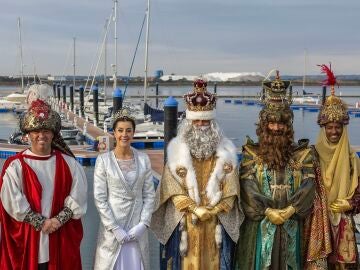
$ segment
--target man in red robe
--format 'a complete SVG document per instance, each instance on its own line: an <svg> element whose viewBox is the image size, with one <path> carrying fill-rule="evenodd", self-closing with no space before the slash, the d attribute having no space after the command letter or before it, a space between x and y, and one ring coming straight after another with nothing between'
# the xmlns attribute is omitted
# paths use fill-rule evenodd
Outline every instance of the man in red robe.
<svg viewBox="0 0 360 270"><path fill-rule="evenodd" d="M8 159L3 167L0 179L0 222L1 230L0 253L0 270L40 270L44 269L55 270L81 270L80 244L83 236L83 231L80 217L85 214L87 205L87 181L83 170L60 135L61 121L59 114L52 110L48 104L41 100L34 100L28 111L20 120L20 129L28 137L31 144L30 148Z"/></svg>

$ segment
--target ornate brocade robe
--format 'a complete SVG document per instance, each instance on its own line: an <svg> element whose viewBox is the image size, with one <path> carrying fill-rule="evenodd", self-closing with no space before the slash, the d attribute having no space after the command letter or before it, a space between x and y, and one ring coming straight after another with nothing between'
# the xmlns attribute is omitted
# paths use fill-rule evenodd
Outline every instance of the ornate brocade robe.
<svg viewBox="0 0 360 270"><path fill-rule="evenodd" d="M245 220L240 229L240 237L236 253L236 269L258 270L262 269L283 270L289 269L296 270L302 269L301 264L301 247L302 221L307 215L311 213L315 194L314 170L313 165L313 153L311 149L307 147L307 141L299 141L299 145L294 146L294 151L289 163L283 171L276 171L268 169L257 154L259 145L249 141L243 148L243 157L240 172L241 192L242 204L245 215ZM264 213L267 208L280 209L285 208L291 204L296 210L294 215L283 224L278 226L271 223Z"/></svg>
<svg viewBox="0 0 360 270"><path fill-rule="evenodd" d="M157 191L157 203L156 210L153 215L151 228L163 245L161 251L161 269L199 269L231 269L233 253L238 236L238 229L242 220L242 214L239 208L239 187L235 147L227 140L218 148L231 147L232 152L219 149L209 160L199 160L191 157L189 152L183 155L175 150L188 150L188 148L184 149L184 144L175 138L168 147L168 162L165 167L161 181ZM203 222L199 220L188 209L191 205L208 206L212 203L223 210L220 213ZM219 198L214 200L214 194L220 194ZM215 183L216 187L211 187L211 183ZM210 188L217 191L211 193ZM174 157L174 150L178 154ZM224 156L221 151L228 154ZM196 176L190 180L191 175ZM194 189L197 192L195 196Z"/></svg>
<svg viewBox="0 0 360 270"><path fill-rule="evenodd" d="M336 215L330 211L328 205L331 201L331 196L329 199L330 187L326 187L325 179L326 171L320 166L321 158L321 154L319 157L319 152L322 148L317 145L314 146L316 155L319 161L318 168L317 166L319 180L323 183L325 191L324 196L326 200L326 205L321 209L327 212L326 220L317 219L318 223L322 222L328 224L327 238L322 241L330 246L327 258L327 266L320 269L359 269L359 260L358 251L355 234L356 231L355 224L353 217L360 212L360 197L359 172L359 160L355 151L349 147L347 133L346 137L342 138L346 143L345 147L349 149L348 153L349 157L350 168L345 167L343 159L347 157L339 156L337 159L336 165L340 165L340 169L344 172L348 172L350 179L355 179L356 187L352 196L347 199L352 209L345 212L341 212L337 219ZM334 176L334 182L339 181L341 186L344 186L346 182L350 183L349 179ZM326 153L322 155L332 160L335 155L335 153ZM314 264L319 264L317 260L313 260L311 266ZM343 199L342 195L337 194L339 199ZM319 267L308 268L311 269L319 269ZM336 149L339 146L340 142L336 145ZM324 133L319 136L324 136ZM340 189L336 188L337 192ZM322 138L326 141L325 137Z"/></svg>

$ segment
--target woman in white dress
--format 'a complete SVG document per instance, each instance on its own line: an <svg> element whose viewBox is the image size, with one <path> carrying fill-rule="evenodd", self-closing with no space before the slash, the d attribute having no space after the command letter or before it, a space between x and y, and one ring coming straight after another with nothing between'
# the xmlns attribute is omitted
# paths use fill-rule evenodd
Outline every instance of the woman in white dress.
<svg viewBox="0 0 360 270"><path fill-rule="evenodd" d="M101 221L99 231L94 270L149 270L149 252L147 228L149 227L153 209L155 193L154 188L150 161L148 155L135 149L130 146L135 130L135 120L124 110L115 114L113 127L116 146L113 151L99 155L96 162L94 176L94 192L95 204L98 210Z"/></svg>

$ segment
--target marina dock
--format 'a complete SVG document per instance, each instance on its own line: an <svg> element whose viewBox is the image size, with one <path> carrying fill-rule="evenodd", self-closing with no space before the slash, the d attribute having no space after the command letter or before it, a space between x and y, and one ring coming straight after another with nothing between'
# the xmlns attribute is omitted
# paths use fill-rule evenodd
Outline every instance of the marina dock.
<svg viewBox="0 0 360 270"><path fill-rule="evenodd" d="M66 116L67 121L71 122L85 137L86 143L93 146L96 144L98 137L105 136L109 136L109 141L113 144L114 136L110 133L106 132L102 129L96 126L92 123L88 122L84 118L80 117L77 114L65 108L60 111ZM132 145L136 148L143 149L147 148L158 149L162 149L164 145L162 139L134 139Z"/></svg>
<svg viewBox="0 0 360 270"><path fill-rule="evenodd" d="M79 163L84 166L94 166L97 157L101 152L98 151L97 145L99 141L99 138L108 137L109 145L114 143L114 136L110 133L88 121L82 117L67 108L67 106L63 106L62 102L53 98L53 106L58 112L63 114L68 122L71 123L83 134L86 145L69 145ZM154 173L156 179L160 179L162 173L164 161L164 141L161 139L135 139L132 144L132 146L142 151L145 151L150 157ZM20 145L0 143L0 158L5 159L27 148L27 145ZM242 99L224 99L223 102L228 103L232 103L236 105L251 106L261 106L259 99L252 95L252 99L240 98ZM291 106L293 110L303 110L311 112L318 112L321 106L317 104L292 104ZM349 107L349 113L351 117L360 117L360 108L353 107ZM353 147L360 156L360 146ZM241 158L241 150L239 147L238 151L239 161Z"/></svg>
<svg viewBox="0 0 360 270"><path fill-rule="evenodd" d="M97 156L102 153L100 152L89 150L90 145L70 145L69 147L74 154L79 163L85 166L94 166ZM156 174L155 177L159 177L161 175L163 167L163 161L164 157L163 150L155 150L147 149L140 151L145 151L149 155L154 173ZM8 144L4 143L0 143L0 159L6 159L28 148L30 146L24 145Z"/></svg>

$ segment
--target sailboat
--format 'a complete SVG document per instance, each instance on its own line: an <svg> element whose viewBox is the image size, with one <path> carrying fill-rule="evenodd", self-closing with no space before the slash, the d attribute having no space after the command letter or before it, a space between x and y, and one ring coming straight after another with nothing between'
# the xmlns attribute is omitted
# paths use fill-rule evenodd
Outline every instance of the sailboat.
<svg viewBox="0 0 360 270"><path fill-rule="evenodd" d="M7 100L10 100L16 98L16 101L21 101L23 104L25 101L26 97L24 85L24 72L23 53L22 44L22 40L21 21L19 16L17 22L18 27L19 43L20 62L20 66L21 84L21 88L19 92L20 93L15 93L8 96L7 95ZM23 98L22 99L22 100L19 99Z"/></svg>
<svg viewBox="0 0 360 270"><path fill-rule="evenodd" d="M144 94L144 100L142 105L131 102L124 99L123 104L123 108L127 108L135 118L137 123L136 131L133 137L137 139L142 138L151 138L162 139L164 136L164 126L162 122L154 122L161 119L152 119L151 116L146 113L146 108L148 108L146 93L147 95L148 80L147 82L148 72L148 59L149 37L150 11L150 0L147 1L147 6L145 15L140 32L137 45L134 54L133 61L134 61L143 28L144 23L146 18L146 26L145 49L145 57L144 80L144 84L143 88ZM115 59L115 63L116 64L112 65L114 69L113 80L113 88L116 89L117 87L117 33L117 0L114 0L114 23ZM108 115L111 116L105 119L104 123L107 127L111 127L113 121L112 116ZM132 76L131 75L132 65L131 66L128 77ZM126 83L124 94L124 98L126 93L127 85Z"/></svg>
<svg viewBox="0 0 360 270"><path fill-rule="evenodd" d="M307 94L305 90L306 75L306 71L307 57L307 51L305 48L304 53L304 67L303 82L302 89L303 95L306 95Z"/></svg>
<svg viewBox="0 0 360 270"><path fill-rule="evenodd" d="M19 37L19 42L20 64L21 84L21 88L19 92L13 93L6 96L2 99L0 99L0 112L7 112L12 111L25 102L27 94L24 94L24 69L23 71L24 66L23 61L22 46L21 25L21 21L19 17L17 20L18 31Z"/></svg>
<svg viewBox="0 0 360 270"><path fill-rule="evenodd" d="M302 97L294 97L293 100L294 103L307 104L317 104L318 100L311 96L309 96L313 94L314 93L306 92L305 87L306 81L306 77L307 69L306 71L307 65L307 49L305 49L304 52L304 70L302 88Z"/></svg>

